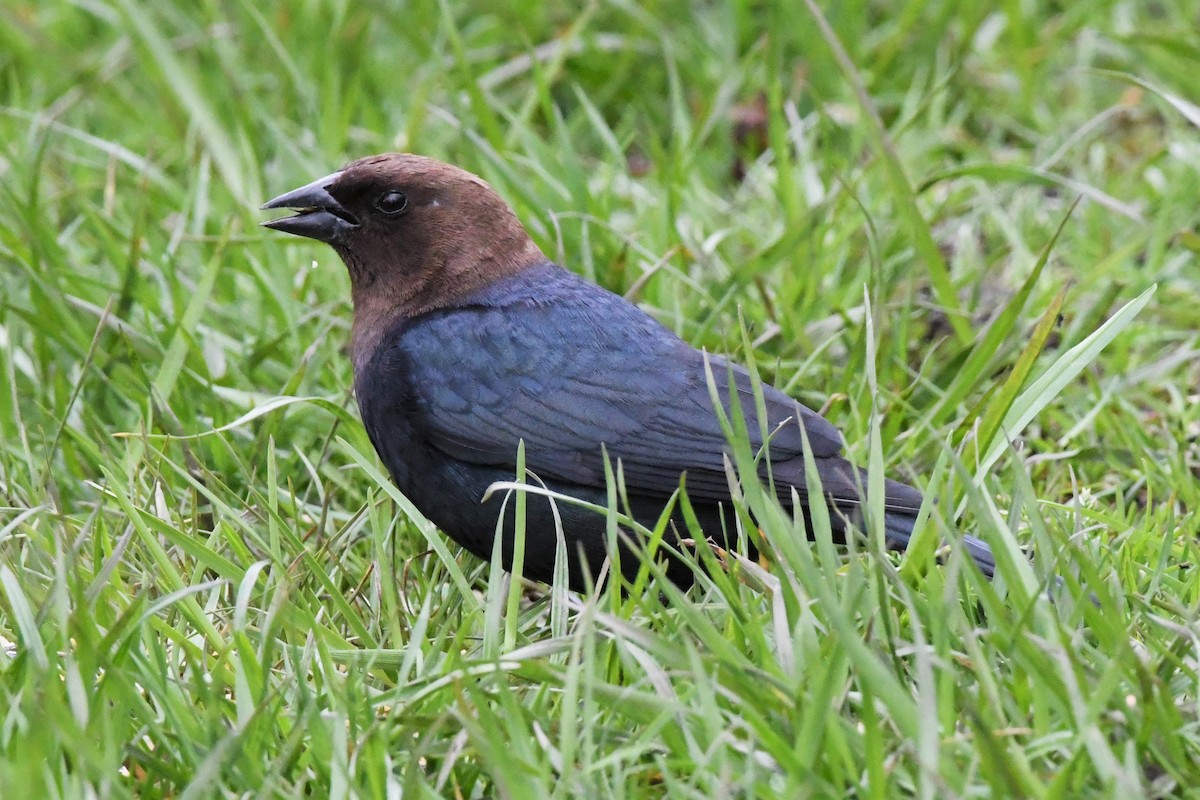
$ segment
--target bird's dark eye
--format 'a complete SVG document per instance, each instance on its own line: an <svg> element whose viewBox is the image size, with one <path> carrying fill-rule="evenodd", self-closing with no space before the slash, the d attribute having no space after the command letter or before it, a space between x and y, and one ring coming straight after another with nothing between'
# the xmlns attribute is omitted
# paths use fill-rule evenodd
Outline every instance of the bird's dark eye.
<svg viewBox="0 0 1200 800"><path fill-rule="evenodd" d="M376 201L375 205L378 210L383 213L390 216L398 215L405 210L408 204L406 196L402 193L398 191L388 191L381 195Z"/></svg>

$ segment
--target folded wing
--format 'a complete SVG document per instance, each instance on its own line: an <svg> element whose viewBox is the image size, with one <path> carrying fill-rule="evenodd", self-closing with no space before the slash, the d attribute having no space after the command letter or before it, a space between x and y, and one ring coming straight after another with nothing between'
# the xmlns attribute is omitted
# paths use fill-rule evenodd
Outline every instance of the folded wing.
<svg viewBox="0 0 1200 800"><path fill-rule="evenodd" d="M718 502L729 498L724 456L730 451L713 405L705 371L706 358L726 415L738 401L755 451L767 446L772 474L783 501L789 499L792 487L805 496L803 425L826 493L841 503L856 503L865 482L859 470L841 457L841 433L822 417L771 386L760 386L766 416L760 423L751 375L743 368L693 349L642 311L591 285L587 294L568 292L551 303L517 299L497 305L481 304L423 317L390 345L408 366L424 432L435 447L456 459L479 464L514 466L518 442L524 440L527 467L540 478L589 486L604 486L603 452L621 462L626 488L632 493L665 497L677 488L685 471L690 498ZM888 480L886 503L892 508L917 509L921 503L919 492Z"/></svg>

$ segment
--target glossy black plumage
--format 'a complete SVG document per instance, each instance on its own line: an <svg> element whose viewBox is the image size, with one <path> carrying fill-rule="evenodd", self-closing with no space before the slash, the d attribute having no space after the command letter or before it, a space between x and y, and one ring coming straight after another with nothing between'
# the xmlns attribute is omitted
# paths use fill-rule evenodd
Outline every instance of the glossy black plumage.
<svg viewBox="0 0 1200 800"><path fill-rule="evenodd" d="M270 204L302 208L302 214L272 225L331 243L349 266L355 294L355 386L362 417L374 446L401 490L442 530L477 556L490 558L504 493L481 502L489 485L514 479L518 442L524 441L527 469L551 490L602 505L606 499L603 453L620 462L633 516L651 526L686 471L688 495L707 534L724 544L733 519L722 516L730 496L724 456L729 450L712 405L703 355L628 301L547 262L491 188L468 173L416 156L367 158ZM838 531L856 513L865 475L841 456L842 436L826 420L772 387L762 386L772 475L782 503L790 503L793 489L808 503L800 425L804 427ZM573 505L558 504L575 588L582 588L606 555L604 517ZM555 516L545 499L529 497L525 575L548 581L554 572ZM923 498L914 488L890 480L885 483L886 527L889 546L904 548ZM754 448L763 446L749 374L736 365L731 371ZM723 359L708 356L718 391L728 409L730 367ZM404 215L385 215L380 197L387 192L405 192ZM966 542L982 568L991 574L991 556L982 542ZM511 526L505 528L505 564L511 563ZM675 564L671 576L686 582L691 574ZM626 554L622 567L636 570L636 562Z"/></svg>

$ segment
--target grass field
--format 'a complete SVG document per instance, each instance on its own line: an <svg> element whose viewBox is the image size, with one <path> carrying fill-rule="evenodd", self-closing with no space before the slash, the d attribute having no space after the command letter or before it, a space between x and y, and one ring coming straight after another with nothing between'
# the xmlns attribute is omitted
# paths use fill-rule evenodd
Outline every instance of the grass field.
<svg viewBox="0 0 1200 800"><path fill-rule="evenodd" d="M1200 797L1198 508L1200 500L1200 9L1191 1L1066 3L966 0L803 2L292 2L5 1L0 7L0 711L0 797L14 797L855 797ZM819 535L815 547L752 485L739 501L774 546L768 572L749 562L714 571L686 596L665 585L633 596L525 592L436 533L383 476L350 396L348 277L329 248L259 229L259 203L365 154L397 149L437 156L482 174L510 201L544 250L574 270L634 299L693 344L732 354L842 427L855 458L917 483L939 500L908 555L883 554L869 538L848 552ZM980 535L999 553L998 580L988 585L957 548L933 557L954 529Z"/></svg>

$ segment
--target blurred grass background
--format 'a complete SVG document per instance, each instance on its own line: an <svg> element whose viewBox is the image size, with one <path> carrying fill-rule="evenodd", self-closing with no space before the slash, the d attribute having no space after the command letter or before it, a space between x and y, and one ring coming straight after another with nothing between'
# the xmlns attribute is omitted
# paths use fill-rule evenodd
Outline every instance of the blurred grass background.
<svg viewBox="0 0 1200 800"><path fill-rule="evenodd" d="M0 7L0 548L0 795L37 797L602 797L1196 797L1200 780L1196 547L1200 493L1200 228L1199 9L1191 2L837 2L452 2L145 3L6 0ZM707 579L689 595L529 596L517 615L503 615L503 576L463 555L426 553L438 537L381 476L350 397L348 279L330 250L257 229L259 203L363 155L388 150L418 151L475 170L507 197L547 254L640 304L693 344L733 354L843 427L855 458L878 461L942 499L910 558L796 547L800 535L753 490L743 500L781 552L770 575L748 565ZM939 567L929 552L952 527L978 534L1003 553L998 582L986 585L955 552ZM1066 583L1055 603L1043 591L1058 573Z"/></svg>

